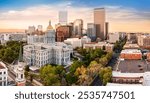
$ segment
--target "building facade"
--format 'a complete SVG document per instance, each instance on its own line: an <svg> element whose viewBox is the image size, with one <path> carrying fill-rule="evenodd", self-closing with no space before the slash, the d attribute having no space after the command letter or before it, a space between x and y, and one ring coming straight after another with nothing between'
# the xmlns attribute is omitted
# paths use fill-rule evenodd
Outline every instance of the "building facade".
<svg viewBox="0 0 150 103"><path fill-rule="evenodd" d="M138 40L137 35L139 34L135 33L127 33L127 38L128 42L135 43L137 43Z"/></svg>
<svg viewBox="0 0 150 103"><path fill-rule="evenodd" d="M62 25L67 25L68 18L68 14L67 11L59 11L59 23Z"/></svg>
<svg viewBox="0 0 150 103"><path fill-rule="evenodd" d="M68 38L70 38L72 34L72 26L64 25L65 26L61 26L57 27L56 32L56 41L58 42L62 42Z"/></svg>
<svg viewBox="0 0 150 103"><path fill-rule="evenodd" d="M62 65L66 65L70 63L70 55L73 51L72 47L67 45L63 43L56 43L52 45L47 44L43 43L39 44L41 43L34 43L36 44L28 45L24 46L23 51L23 57L25 62L26 60L26 63L30 66L34 66L41 67L47 64L53 64Z"/></svg>
<svg viewBox="0 0 150 103"><path fill-rule="evenodd" d="M85 43L83 46L83 48L88 49L94 49L99 48L108 52L112 52L114 48L114 45L109 43L104 42L100 42L96 43L97 42L93 42L89 43Z"/></svg>
<svg viewBox="0 0 150 103"><path fill-rule="evenodd" d="M102 40L105 40L106 38L106 29L105 25L106 27L105 20L105 9L103 8L95 8L94 11L94 23L96 26L96 36Z"/></svg>
<svg viewBox="0 0 150 103"><path fill-rule="evenodd" d="M7 86L8 78L8 69L4 63L2 62L0 62L0 86Z"/></svg>
<svg viewBox="0 0 150 103"><path fill-rule="evenodd" d="M87 36L91 38L92 39L96 39L96 25L93 23L88 23L87 26Z"/></svg>
<svg viewBox="0 0 150 103"><path fill-rule="evenodd" d="M36 30L35 31L35 26L29 26L27 32L27 33L31 34L35 32Z"/></svg>
<svg viewBox="0 0 150 103"><path fill-rule="evenodd" d="M139 35L138 38L138 45L141 47L146 48L150 48L150 35Z"/></svg>
<svg viewBox="0 0 150 103"><path fill-rule="evenodd" d="M81 39L77 38L69 38L63 42L70 45L72 45L72 46L74 49L78 47L82 47L83 45L83 44L91 42L91 39L89 37L85 36L84 35Z"/></svg>
<svg viewBox="0 0 150 103"><path fill-rule="evenodd" d="M136 49L125 49L124 51L123 49L120 55L120 58L123 59L135 60L139 60L142 59L142 54L140 50Z"/></svg>
<svg viewBox="0 0 150 103"><path fill-rule="evenodd" d="M16 74L16 79L15 79L17 87L18 86L25 86L26 82L25 75L24 76L25 70L24 71L25 65L25 63L21 62L20 61L16 67L16 72L15 70Z"/></svg>
<svg viewBox="0 0 150 103"><path fill-rule="evenodd" d="M43 26L42 25L38 25L38 29L37 27L38 31L43 31Z"/></svg>
<svg viewBox="0 0 150 103"><path fill-rule="evenodd" d="M82 34L83 28L83 20L82 19L78 19L74 21L73 26L73 34L76 35L80 35L80 37L83 33Z"/></svg>
<svg viewBox="0 0 150 103"><path fill-rule="evenodd" d="M119 41L120 37L119 39L119 34L117 33L109 33L109 43L116 43L116 41Z"/></svg>

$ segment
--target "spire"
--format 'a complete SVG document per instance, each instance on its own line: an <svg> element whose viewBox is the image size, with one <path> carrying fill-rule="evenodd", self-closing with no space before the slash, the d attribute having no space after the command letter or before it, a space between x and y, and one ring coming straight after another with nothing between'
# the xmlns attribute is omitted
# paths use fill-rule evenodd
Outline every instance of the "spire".
<svg viewBox="0 0 150 103"><path fill-rule="evenodd" d="M51 20L49 20L49 26L51 26Z"/></svg>
<svg viewBox="0 0 150 103"><path fill-rule="evenodd" d="M23 62L23 58L22 51L22 46L20 46L19 57L19 62Z"/></svg>
<svg viewBox="0 0 150 103"><path fill-rule="evenodd" d="M51 20L50 19L49 24L47 28L47 30L53 30L53 28L51 24Z"/></svg>

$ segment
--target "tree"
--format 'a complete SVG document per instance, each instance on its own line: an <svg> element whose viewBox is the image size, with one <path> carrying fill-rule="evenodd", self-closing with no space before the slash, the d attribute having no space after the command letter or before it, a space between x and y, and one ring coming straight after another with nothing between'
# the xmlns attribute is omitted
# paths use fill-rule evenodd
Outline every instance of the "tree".
<svg viewBox="0 0 150 103"><path fill-rule="evenodd" d="M108 62L107 57L105 56L99 59L99 63L103 65L101 66L106 66Z"/></svg>
<svg viewBox="0 0 150 103"><path fill-rule="evenodd" d="M57 67L56 65L56 74L60 74L65 70L63 66L58 65Z"/></svg>
<svg viewBox="0 0 150 103"><path fill-rule="evenodd" d="M48 65L43 67L40 69L40 77L44 84L44 85L49 86L56 85L54 86L61 85L61 80L58 74L57 74L59 70L57 71L56 72L56 68L55 66ZM57 67L58 68L60 69L60 67Z"/></svg>
<svg viewBox="0 0 150 103"><path fill-rule="evenodd" d="M80 85L90 85L88 84L92 81L92 77L89 75L88 70L88 69L83 66L78 68L77 68L75 73L73 74L78 77L78 79L77 84Z"/></svg>
<svg viewBox="0 0 150 103"><path fill-rule="evenodd" d="M70 72L73 73L75 72L77 68L82 66L83 63L79 61L74 61L70 68Z"/></svg>
<svg viewBox="0 0 150 103"><path fill-rule="evenodd" d="M50 73L47 75L46 76L44 79L44 85L47 86L60 86L61 84L60 80L59 79L58 75L52 74L54 73Z"/></svg>
<svg viewBox="0 0 150 103"><path fill-rule="evenodd" d="M83 75L87 73L87 67L86 69L83 65L82 67L78 67L75 72L75 74L74 72L75 76L79 77L77 76L82 75Z"/></svg>
<svg viewBox="0 0 150 103"><path fill-rule="evenodd" d="M30 65L26 65L25 67L25 71L29 72L30 71L29 66Z"/></svg>
<svg viewBox="0 0 150 103"><path fill-rule="evenodd" d="M18 58L19 54L19 50L21 43L17 41L10 41L6 43L6 46L1 46L0 53L0 58L4 61L10 63L11 63L16 59Z"/></svg>
<svg viewBox="0 0 150 103"><path fill-rule="evenodd" d="M73 75L72 73L68 73L67 75L66 73L66 80L68 85L71 85L76 83L78 79L77 80L77 76Z"/></svg>
<svg viewBox="0 0 150 103"><path fill-rule="evenodd" d="M99 76L102 81L103 85L105 85L109 82L111 81L112 75L112 71L111 67L104 67L106 68L101 68L100 73L99 71Z"/></svg>
<svg viewBox="0 0 150 103"><path fill-rule="evenodd" d="M88 67L88 73L90 77L94 77L100 70L102 66L102 65L96 62L97 61L92 61Z"/></svg>
<svg viewBox="0 0 150 103"><path fill-rule="evenodd" d="M90 77L90 76L86 74L83 74L79 76L78 79L77 83L80 85L85 85L83 86L88 85L91 83L92 79L92 77Z"/></svg>

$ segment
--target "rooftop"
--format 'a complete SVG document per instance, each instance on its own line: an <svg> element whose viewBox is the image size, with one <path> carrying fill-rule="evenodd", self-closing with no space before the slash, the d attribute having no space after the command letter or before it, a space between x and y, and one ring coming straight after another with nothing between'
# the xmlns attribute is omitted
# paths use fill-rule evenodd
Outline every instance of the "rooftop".
<svg viewBox="0 0 150 103"><path fill-rule="evenodd" d="M120 61L119 65L118 66L118 70L122 73L143 73L150 70L148 67L147 69L147 65L146 61L142 60L123 60L125 61Z"/></svg>
<svg viewBox="0 0 150 103"><path fill-rule="evenodd" d="M105 8L96 8L93 10L105 10Z"/></svg>
<svg viewBox="0 0 150 103"><path fill-rule="evenodd" d="M141 48L137 45L139 44L125 44L123 48L125 49L129 48L128 49L130 48L131 49L137 49Z"/></svg>
<svg viewBox="0 0 150 103"><path fill-rule="evenodd" d="M0 69L5 69L4 63L0 62Z"/></svg>
<svg viewBox="0 0 150 103"><path fill-rule="evenodd" d="M143 77L144 73L124 73L117 71L113 71L112 74L113 78L117 77L122 78L138 78Z"/></svg>
<svg viewBox="0 0 150 103"><path fill-rule="evenodd" d="M136 54L134 53L139 54L141 54L141 50L135 49L125 49L124 51L123 49L121 53L125 53L128 54L126 53L130 54L134 54L132 53Z"/></svg>
<svg viewBox="0 0 150 103"><path fill-rule="evenodd" d="M112 83L107 83L107 86L142 86L142 84L124 84Z"/></svg>
<svg viewBox="0 0 150 103"><path fill-rule="evenodd" d="M0 64L0 69L5 69L4 66Z"/></svg>

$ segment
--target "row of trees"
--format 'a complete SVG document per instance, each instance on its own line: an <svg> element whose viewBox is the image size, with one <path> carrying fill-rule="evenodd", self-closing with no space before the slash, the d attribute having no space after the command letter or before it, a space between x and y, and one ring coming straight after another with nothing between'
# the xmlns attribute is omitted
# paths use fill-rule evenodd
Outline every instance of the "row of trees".
<svg viewBox="0 0 150 103"><path fill-rule="evenodd" d="M83 61L81 61L75 60L69 69L69 71L67 71L61 66L57 66L47 65L41 68L40 71L40 77L44 85L48 86L49 85L90 85L90 84L93 80L96 77L94 76L100 75L101 80L102 80L104 86L105 84L111 80L111 76L112 72L110 67L106 67L106 66L108 62L111 58L112 57L112 53L107 53L101 50L102 49L97 49L95 50L87 50L85 55L84 53L84 56ZM83 51L85 52L84 48Z"/></svg>
<svg viewBox="0 0 150 103"><path fill-rule="evenodd" d="M85 50L87 49L78 48L77 52L78 51L82 56L84 56L82 63L81 61L73 61L75 62L71 65L70 70L70 72L66 75L69 75L69 81L70 79L69 85L90 85L90 84L94 78L95 76L100 75L101 75L100 78L102 80L103 84L104 85L111 80L112 72L111 67L106 67L106 66L112 57L112 52L107 53L101 50L102 49L97 49L93 50L91 49Z"/></svg>
<svg viewBox="0 0 150 103"><path fill-rule="evenodd" d="M19 54L20 46L23 44L17 41L9 41L5 44L7 45L0 45L0 56L1 60L5 61L6 62L11 63L16 59L18 58Z"/></svg>
<svg viewBox="0 0 150 103"><path fill-rule="evenodd" d="M125 39L117 41L114 46L114 51L117 52L122 52L120 51L124 48L123 47L126 43L127 39L125 37Z"/></svg>

